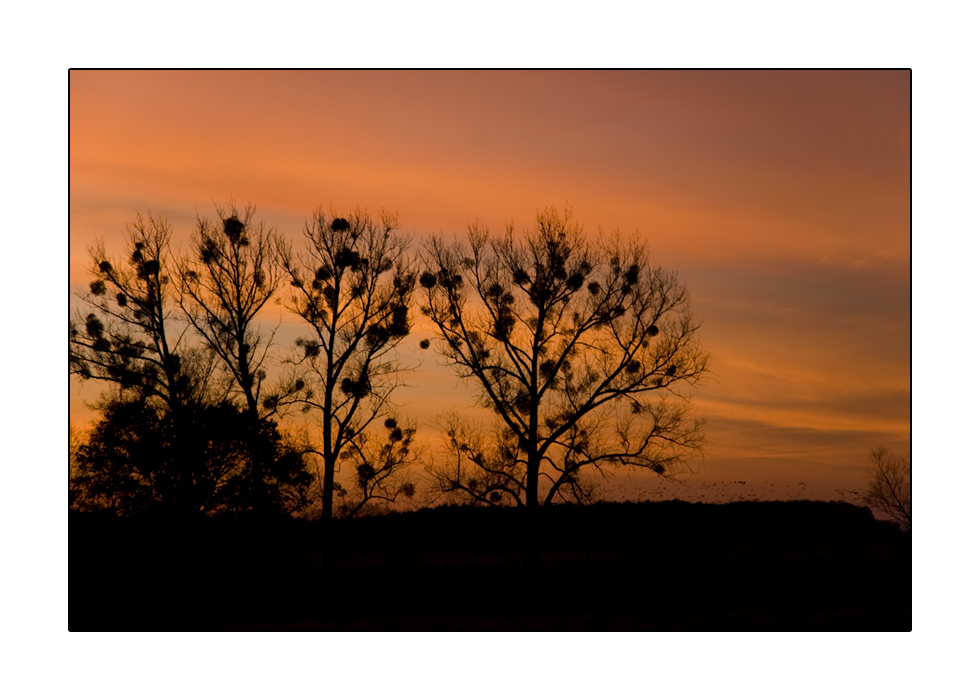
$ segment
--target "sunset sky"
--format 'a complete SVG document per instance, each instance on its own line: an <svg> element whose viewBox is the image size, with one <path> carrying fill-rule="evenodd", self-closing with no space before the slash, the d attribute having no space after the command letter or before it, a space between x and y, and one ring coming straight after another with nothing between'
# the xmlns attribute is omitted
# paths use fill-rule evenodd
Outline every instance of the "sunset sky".
<svg viewBox="0 0 980 700"><path fill-rule="evenodd" d="M175 245L186 246L197 215L208 216L229 198L257 205L257 216L299 245L304 219L318 206L396 210L405 232L421 237L462 234L477 217L497 233L512 219L518 231L531 226L538 208L569 205L588 231L641 232L656 264L677 271L689 290L713 374L695 395L693 407L707 418L707 455L693 460L683 484L663 486L650 478L607 483L608 497L758 498L833 498L864 485L868 451L881 445L905 453L911 440L911 77L908 71L344 72L70 72L69 291L87 287L87 247L102 237L111 251L123 252L126 225L147 208L173 225ZM406 343L406 354L423 364L398 399L424 423L445 408L472 402L472 394L417 346L422 327ZM84 403L98 397L98 385L70 383L70 422L83 427L93 416ZM277 337L287 347L303 329L286 316ZM271 307L267 320L276 323L280 309Z"/></svg>

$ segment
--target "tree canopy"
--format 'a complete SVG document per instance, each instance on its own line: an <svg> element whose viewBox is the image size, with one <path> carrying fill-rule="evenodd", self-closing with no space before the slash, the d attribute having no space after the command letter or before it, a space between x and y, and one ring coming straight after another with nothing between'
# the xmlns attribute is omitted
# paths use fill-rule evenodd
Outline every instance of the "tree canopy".
<svg viewBox="0 0 980 700"><path fill-rule="evenodd" d="M76 445L71 488L74 510L108 509L123 515L145 514L180 515L248 512L268 514L299 513L305 506L312 475L306 470L300 451L284 440L275 423L265 420L256 427L246 412L227 401L216 404L193 403L182 408L183 420L178 424L168 409L159 410L143 399L105 401L100 406L101 417L82 444ZM263 467L265 488L258 494L251 484L252 452L258 446L266 461Z"/></svg>
<svg viewBox="0 0 980 700"><path fill-rule="evenodd" d="M538 213L536 228L518 237L510 225L503 236L494 237L479 223L472 225L464 242L430 238L424 252L422 313L434 322L440 340L437 349L459 376L468 380L484 406L493 412L498 428L477 442L471 439L476 431L452 416L445 428L456 457L433 471L440 488L447 493L461 492L475 502L509 502L531 506L560 499L581 499L588 491L587 475L618 466L670 476L682 458L702 447L702 422L691 415L688 401L691 391L708 372L708 358L696 338L699 325L690 311L688 292L675 275L649 263L646 247L637 237L625 243L618 234L591 243L570 213L547 209Z"/></svg>

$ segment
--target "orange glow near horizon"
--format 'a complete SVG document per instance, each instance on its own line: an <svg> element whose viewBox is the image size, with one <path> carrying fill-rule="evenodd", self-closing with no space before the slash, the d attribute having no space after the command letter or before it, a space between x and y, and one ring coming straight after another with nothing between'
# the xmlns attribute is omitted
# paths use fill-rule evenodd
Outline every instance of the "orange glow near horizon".
<svg viewBox="0 0 980 700"><path fill-rule="evenodd" d="M671 485L636 477L608 484L609 497L710 498L709 485L742 480L760 487L753 497L839 498L839 490L861 489L868 451L878 445L905 452L911 441L911 77L908 71L597 71L521 72L411 71L71 71L69 289L88 286L86 248L100 237L117 253L136 212L150 209L173 224L175 245L187 245L196 215L209 216L227 199L257 204L257 216L299 245L304 219L318 206L396 210L404 229L417 237L460 235L477 218L499 233L511 219L519 231L531 225L537 208L570 204L587 231L640 232L648 241L652 262L677 271L688 287L713 372L693 400L707 419L708 455L693 461L687 484ZM405 355L423 363L399 400L423 422L452 403L473 403L465 386L417 347L426 330L420 326L405 342ZM84 426L100 388L71 382L70 421ZM302 327L287 317L278 336L287 347Z"/></svg>

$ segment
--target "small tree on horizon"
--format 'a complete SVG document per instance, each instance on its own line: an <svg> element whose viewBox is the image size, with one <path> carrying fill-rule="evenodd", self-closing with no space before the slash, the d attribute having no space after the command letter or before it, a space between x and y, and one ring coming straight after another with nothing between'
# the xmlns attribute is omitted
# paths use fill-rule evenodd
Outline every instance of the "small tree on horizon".
<svg viewBox="0 0 980 700"><path fill-rule="evenodd" d="M868 471L868 483L864 496L864 501L867 506L882 513L899 523L906 531L911 532L912 522L911 464L910 456L895 455L885 448L872 449L869 458L871 465Z"/></svg>

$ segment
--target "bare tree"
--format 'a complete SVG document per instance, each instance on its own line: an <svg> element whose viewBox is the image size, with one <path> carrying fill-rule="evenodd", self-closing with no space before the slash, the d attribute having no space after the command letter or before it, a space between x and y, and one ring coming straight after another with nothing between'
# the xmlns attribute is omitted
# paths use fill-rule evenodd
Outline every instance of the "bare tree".
<svg viewBox="0 0 980 700"><path fill-rule="evenodd" d="M868 485L864 495L865 504L871 508L879 511L901 524L903 528L910 532L912 525L911 463L910 456L903 457L893 454L885 448L872 449L869 457L871 464L868 476Z"/></svg>
<svg viewBox="0 0 980 700"><path fill-rule="evenodd" d="M341 464L351 464L363 499L409 495L412 488L403 482L391 493L380 485L402 473L412 453L411 440L415 430L399 428L391 396L400 382L398 374L403 369L392 351L410 331L409 307L415 286L415 276L409 257L409 239L398 234L397 217L382 211L377 222L360 210L343 218L319 208L305 226L306 251L296 255L283 244L278 257L292 288L286 307L305 321L311 336L295 341L301 353L295 364L306 371L306 376L296 380L295 387L304 393L289 400L319 414L321 445L309 448L323 459L321 518L328 521L334 513L334 492L343 488L334 480ZM386 434L373 434L370 428L378 420L385 420ZM346 515L361 509L363 505L346 509Z"/></svg>
<svg viewBox="0 0 980 700"><path fill-rule="evenodd" d="M241 213L233 202L225 208L216 207L217 221L199 217L192 241L192 254L179 259L180 305L192 327L221 363L244 404L246 421L252 425L246 432L249 459L248 474L254 507L259 508L274 503L273 492L269 492L266 476L278 460L271 442L259 439L263 422L272 418L283 399L295 392L295 385L267 382L267 364L276 331L262 329L259 315L280 288L283 276L275 258L281 241L275 232L254 221L255 207L249 204Z"/></svg>
<svg viewBox="0 0 980 700"><path fill-rule="evenodd" d="M275 333L262 330L257 316L273 297L281 284L283 276L276 263L277 237L274 231L265 229L263 223L254 223L255 206L249 205L241 213L232 202L226 210L216 206L218 222L199 217L192 243L192 255L179 258L180 304L189 322L231 375L249 413L255 421L272 415L280 393L262 385L267 376L264 368Z"/></svg>
<svg viewBox="0 0 980 700"><path fill-rule="evenodd" d="M646 470L668 478L685 455L702 447L702 423L690 413L689 392L707 374L708 359L697 339L698 324L690 312L687 292L675 275L649 265L645 247L637 238L624 245L617 234L592 246L570 214L549 209L538 213L536 229L516 238L511 225L501 238L491 238L485 226L471 225L466 243L449 244L433 236L424 252L427 269L419 278L425 293L422 312L434 322L439 335L438 351L461 377L472 381L484 406L495 413L499 431L481 447L458 422L447 427L458 456L436 471L436 482L443 491L464 491L477 502L515 502L532 508L559 500L587 500L591 485L585 475L603 474L612 466Z"/></svg>
<svg viewBox="0 0 980 700"><path fill-rule="evenodd" d="M89 291L78 295L93 311L85 315L76 312L69 325L69 372L85 380L93 379L118 385L120 393L131 392L152 399L159 399L172 409L178 409L185 402L190 382L181 368L180 349L184 328L174 326L168 256L171 229L165 220L138 214L135 223L127 228L128 258L122 261L109 257L102 240L90 249L91 272L95 278L89 286Z"/></svg>

